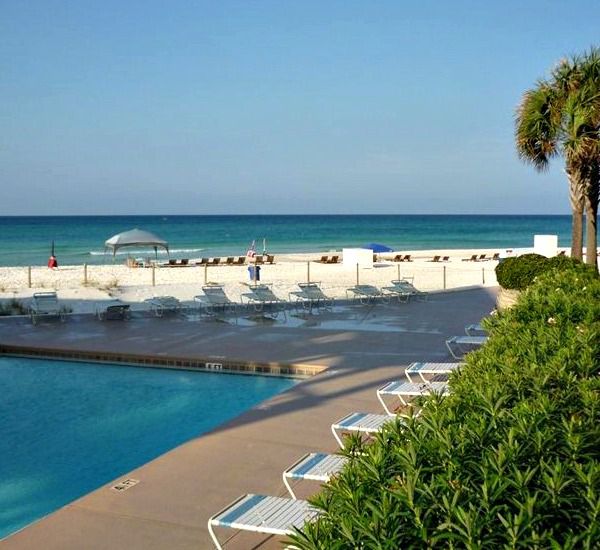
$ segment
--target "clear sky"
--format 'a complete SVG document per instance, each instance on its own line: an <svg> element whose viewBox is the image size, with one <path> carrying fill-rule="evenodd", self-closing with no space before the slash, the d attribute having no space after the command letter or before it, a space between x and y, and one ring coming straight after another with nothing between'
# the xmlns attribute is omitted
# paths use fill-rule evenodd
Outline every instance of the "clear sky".
<svg viewBox="0 0 600 550"><path fill-rule="evenodd" d="M517 159L513 141L514 111L520 97L564 55L580 52L599 42L600 3L596 0L463 1L459 0L227 1L3 1L0 5L0 215L18 214L401 213L569 213L568 192L560 161L548 173L540 175Z"/></svg>

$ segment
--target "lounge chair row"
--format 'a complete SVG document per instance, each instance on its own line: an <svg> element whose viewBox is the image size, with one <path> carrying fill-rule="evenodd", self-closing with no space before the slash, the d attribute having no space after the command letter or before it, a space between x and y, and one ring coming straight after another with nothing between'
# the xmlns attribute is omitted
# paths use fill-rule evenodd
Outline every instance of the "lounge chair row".
<svg viewBox="0 0 600 550"><path fill-rule="evenodd" d="M413 297L423 300L427 300L428 294L418 289L409 281L405 279L391 280L391 286L379 288L372 285L356 285L347 289L346 294L348 299L354 298L364 304L371 303L378 299L386 301L393 297L397 298L401 302L406 302Z"/></svg>
<svg viewBox="0 0 600 550"><path fill-rule="evenodd" d="M463 261L470 261L474 262L487 261L499 261L500 259L500 253L496 253L491 257L487 257L487 255L485 254L478 255L476 254L473 255L469 258L465 258L461 260Z"/></svg>
<svg viewBox="0 0 600 550"><path fill-rule="evenodd" d="M298 500L291 483L306 480L326 483L343 469L349 458L338 454L318 453L313 452L304 455L283 471L282 478L290 498L251 494L243 495L208 520L209 533L217 549L223 550L214 530L217 526L273 535L289 536L319 515L320 511L305 500ZM437 363L417 362L411 364L405 371L407 382L400 380L390 382L377 390L377 396L386 414L352 412L331 425L332 434L340 447L344 448L343 433L353 433L371 436L382 430L396 415L385 399L391 397L398 398L403 406L408 406L413 398L434 394L447 395L451 391L447 381L425 379L425 375L437 377L441 375L446 376L460 368L464 363ZM414 376L418 376L421 382L414 382ZM468 332L474 325L464 328Z"/></svg>
<svg viewBox="0 0 600 550"><path fill-rule="evenodd" d="M325 256L321 256L320 260L316 260L316 262L320 263L335 264L339 263L340 259L340 255L334 255L330 256L328 255L323 255Z"/></svg>
<svg viewBox="0 0 600 550"><path fill-rule="evenodd" d="M246 262L256 264L273 264L275 261L275 255L257 255L252 257L246 256L231 257L221 258L217 257L211 258L202 258L194 264L196 265L245 265Z"/></svg>

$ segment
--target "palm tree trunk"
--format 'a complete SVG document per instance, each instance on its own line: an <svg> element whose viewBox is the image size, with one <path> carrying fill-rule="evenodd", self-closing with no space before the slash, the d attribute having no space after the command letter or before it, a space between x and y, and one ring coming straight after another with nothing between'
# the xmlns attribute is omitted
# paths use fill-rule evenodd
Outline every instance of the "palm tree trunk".
<svg viewBox="0 0 600 550"><path fill-rule="evenodd" d="M572 210L572 236L571 257L582 261L583 257L583 216L585 199L583 191L583 187L577 176L570 171L572 170L567 170L569 182L570 201Z"/></svg>
<svg viewBox="0 0 600 550"><path fill-rule="evenodd" d="M598 167L595 167L587 187L585 200L586 220L586 264L591 265L597 268L597 222L598 206L600 187Z"/></svg>

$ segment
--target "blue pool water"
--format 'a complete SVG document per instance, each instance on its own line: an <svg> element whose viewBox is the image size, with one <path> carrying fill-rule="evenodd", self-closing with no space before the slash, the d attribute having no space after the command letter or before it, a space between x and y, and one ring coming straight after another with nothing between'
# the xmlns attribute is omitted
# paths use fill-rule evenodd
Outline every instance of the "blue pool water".
<svg viewBox="0 0 600 550"><path fill-rule="evenodd" d="M88 492L194 437L206 432L266 399L292 386L296 381L283 378L217 374L31 359L0 358L0 532L2 538Z"/></svg>

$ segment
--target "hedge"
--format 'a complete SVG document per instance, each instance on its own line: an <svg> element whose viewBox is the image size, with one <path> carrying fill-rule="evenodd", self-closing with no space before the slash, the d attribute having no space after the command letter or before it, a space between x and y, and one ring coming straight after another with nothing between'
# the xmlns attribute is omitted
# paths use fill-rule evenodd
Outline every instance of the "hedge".
<svg viewBox="0 0 600 550"><path fill-rule="evenodd" d="M290 538L302 550L433 548L600 548L600 315L600 282L596 273L575 265L543 273L522 295L515 307L485 321L490 335L487 345L467 356L465 368L450 377L451 396L427 398L420 416L394 420L368 445L353 439L344 451L350 463L311 501L323 511L319 519Z"/></svg>

